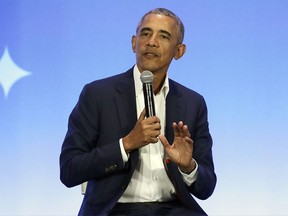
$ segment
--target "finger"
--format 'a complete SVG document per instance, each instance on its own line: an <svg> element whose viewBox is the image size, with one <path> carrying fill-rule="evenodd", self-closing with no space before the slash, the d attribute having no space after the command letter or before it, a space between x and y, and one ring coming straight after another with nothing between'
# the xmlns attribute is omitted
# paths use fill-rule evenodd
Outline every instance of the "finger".
<svg viewBox="0 0 288 216"><path fill-rule="evenodd" d="M173 126L174 132L174 136L178 136L183 138L185 137L185 133L183 128L184 126L183 122L181 121L179 121L177 125L174 121Z"/></svg>
<svg viewBox="0 0 288 216"><path fill-rule="evenodd" d="M157 143L158 142L158 138L157 137L153 137L153 139L152 137L149 143Z"/></svg>
<svg viewBox="0 0 288 216"><path fill-rule="evenodd" d="M185 135L183 127L184 125L182 121L179 121L178 125L179 131L181 137L184 138Z"/></svg>
<svg viewBox="0 0 288 216"><path fill-rule="evenodd" d="M158 137L159 136L161 132L160 127L158 130L158 128L154 130L153 129L152 134L156 137Z"/></svg>
<svg viewBox="0 0 288 216"><path fill-rule="evenodd" d="M184 125L183 128L184 136L191 137L189 130L187 125Z"/></svg>
<svg viewBox="0 0 288 216"><path fill-rule="evenodd" d="M173 129L175 138L176 137L180 136L180 133L178 125L174 122L173 123L172 125Z"/></svg>
<svg viewBox="0 0 288 216"><path fill-rule="evenodd" d="M161 124L157 122L152 124L151 124L150 128L152 129L150 130L155 130L160 131L161 129Z"/></svg>
<svg viewBox="0 0 288 216"><path fill-rule="evenodd" d="M185 139L185 140L189 145L193 145L194 142L193 141L191 138L186 136Z"/></svg>
<svg viewBox="0 0 288 216"><path fill-rule="evenodd" d="M183 121L179 121L178 126L181 128L183 128L184 124Z"/></svg>
<svg viewBox="0 0 288 216"><path fill-rule="evenodd" d="M147 121L148 124L156 124L156 123L160 124L160 119L159 118L155 116L150 116L152 117L148 117L146 121Z"/></svg>

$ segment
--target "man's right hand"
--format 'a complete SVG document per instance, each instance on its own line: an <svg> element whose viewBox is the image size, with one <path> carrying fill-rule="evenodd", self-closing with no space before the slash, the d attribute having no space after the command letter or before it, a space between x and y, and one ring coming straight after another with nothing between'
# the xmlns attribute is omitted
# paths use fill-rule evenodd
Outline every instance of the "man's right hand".
<svg viewBox="0 0 288 216"><path fill-rule="evenodd" d="M160 134L161 127L159 118L155 116L145 118L145 108L141 113L134 127L127 136L124 137L122 141L123 141L123 145L126 152L127 153L129 153L134 150L142 147L149 144L150 143L157 143L158 141L158 137Z"/></svg>

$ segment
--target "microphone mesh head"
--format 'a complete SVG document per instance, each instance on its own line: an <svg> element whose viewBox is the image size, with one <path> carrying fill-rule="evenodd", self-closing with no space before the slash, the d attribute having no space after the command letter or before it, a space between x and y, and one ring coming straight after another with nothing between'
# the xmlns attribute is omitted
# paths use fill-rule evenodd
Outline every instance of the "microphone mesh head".
<svg viewBox="0 0 288 216"><path fill-rule="evenodd" d="M141 82L144 83L152 83L153 81L153 77L154 79L153 73L147 70L146 70L142 72L140 78Z"/></svg>

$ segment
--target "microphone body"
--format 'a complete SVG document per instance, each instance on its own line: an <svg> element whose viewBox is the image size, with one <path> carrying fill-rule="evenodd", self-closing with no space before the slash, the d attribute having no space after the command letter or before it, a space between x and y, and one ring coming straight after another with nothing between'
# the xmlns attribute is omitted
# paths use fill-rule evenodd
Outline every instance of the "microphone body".
<svg viewBox="0 0 288 216"><path fill-rule="evenodd" d="M154 116L156 115L155 108L154 99L153 80L154 77L152 72L146 70L141 73L140 79L143 84L143 88L144 98L145 105L146 117Z"/></svg>

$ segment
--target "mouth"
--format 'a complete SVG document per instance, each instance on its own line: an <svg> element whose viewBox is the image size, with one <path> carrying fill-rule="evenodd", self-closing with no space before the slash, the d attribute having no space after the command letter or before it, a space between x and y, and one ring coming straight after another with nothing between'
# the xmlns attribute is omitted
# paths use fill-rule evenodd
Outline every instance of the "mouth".
<svg viewBox="0 0 288 216"><path fill-rule="evenodd" d="M151 52L144 52L143 55L150 58L156 57L160 57L159 56L157 53Z"/></svg>

